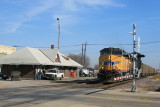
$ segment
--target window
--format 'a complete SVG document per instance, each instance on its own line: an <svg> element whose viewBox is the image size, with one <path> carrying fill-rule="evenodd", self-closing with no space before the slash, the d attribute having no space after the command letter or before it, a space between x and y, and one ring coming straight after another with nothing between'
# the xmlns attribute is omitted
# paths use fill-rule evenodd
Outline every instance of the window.
<svg viewBox="0 0 160 107"><path fill-rule="evenodd" d="M107 55L111 54L111 52L101 52L101 55Z"/></svg>
<svg viewBox="0 0 160 107"><path fill-rule="evenodd" d="M56 70L51 70L48 72L57 73Z"/></svg>

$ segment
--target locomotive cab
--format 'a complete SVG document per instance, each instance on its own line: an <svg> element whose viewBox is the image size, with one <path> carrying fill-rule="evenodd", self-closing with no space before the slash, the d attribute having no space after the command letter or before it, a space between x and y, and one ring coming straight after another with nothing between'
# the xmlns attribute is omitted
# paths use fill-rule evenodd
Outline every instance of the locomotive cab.
<svg viewBox="0 0 160 107"><path fill-rule="evenodd" d="M98 79L105 80L112 80L118 77L121 77L130 75L131 68L132 64L131 58L130 58L128 53L121 49L117 48L105 48L100 51L99 64L99 70Z"/></svg>

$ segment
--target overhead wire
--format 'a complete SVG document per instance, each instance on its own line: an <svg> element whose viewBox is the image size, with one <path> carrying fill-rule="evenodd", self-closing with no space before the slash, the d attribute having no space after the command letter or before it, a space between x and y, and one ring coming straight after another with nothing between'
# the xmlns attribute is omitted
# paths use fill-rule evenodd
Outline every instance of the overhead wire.
<svg viewBox="0 0 160 107"><path fill-rule="evenodd" d="M151 44L156 43L160 43L160 41L155 41L151 42L145 42L140 44Z"/></svg>
<svg viewBox="0 0 160 107"><path fill-rule="evenodd" d="M132 44L85 44L88 45L134 45ZM160 41L153 41L151 42L144 42L140 43L141 45L150 44L160 43ZM73 45L61 46L61 48L69 47L73 47L85 45L83 44L75 44L77 45ZM13 47L27 47L27 46L13 45ZM35 48L51 48L49 47L32 47ZM57 48L56 46L55 48Z"/></svg>

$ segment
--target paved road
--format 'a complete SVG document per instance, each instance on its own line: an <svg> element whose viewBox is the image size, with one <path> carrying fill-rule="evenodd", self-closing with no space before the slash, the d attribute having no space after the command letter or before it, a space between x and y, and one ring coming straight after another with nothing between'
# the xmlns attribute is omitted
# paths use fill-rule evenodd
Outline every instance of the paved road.
<svg viewBox="0 0 160 107"><path fill-rule="evenodd" d="M121 90L107 90L87 88L81 88L61 87L56 87L48 86L48 84L56 84L58 83L54 83L45 81L38 81L27 80L23 81L11 82L6 82L0 81L0 85L4 87L0 87L0 107L52 107L160 107L160 93L156 92L138 92L134 93L128 92Z"/></svg>

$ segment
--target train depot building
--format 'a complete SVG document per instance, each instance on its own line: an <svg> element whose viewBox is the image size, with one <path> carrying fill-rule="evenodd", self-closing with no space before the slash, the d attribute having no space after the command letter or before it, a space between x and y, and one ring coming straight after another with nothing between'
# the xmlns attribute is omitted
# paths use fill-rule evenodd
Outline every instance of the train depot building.
<svg viewBox="0 0 160 107"><path fill-rule="evenodd" d="M79 69L83 67L83 66L69 58L61 53L60 53L58 49L40 49L27 47L22 49L21 49L17 51L12 54L6 56L0 59L0 62L1 72L8 75L11 75L11 71L20 71L21 73L21 77L26 78L32 78L33 76L33 71L36 69L43 69L47 71L47 70L52 69L58 69L64 73L64 77L71 77L71 73L76 72L77 74L79 73Z"/></svg>

